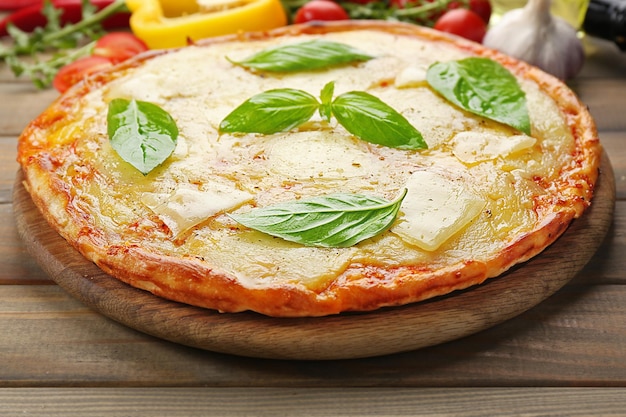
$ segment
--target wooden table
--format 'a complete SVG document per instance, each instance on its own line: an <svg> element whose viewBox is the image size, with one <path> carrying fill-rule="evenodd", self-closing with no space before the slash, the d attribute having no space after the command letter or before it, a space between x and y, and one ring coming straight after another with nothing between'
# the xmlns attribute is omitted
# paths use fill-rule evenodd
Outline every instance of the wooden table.
<svg viewBox="0 0 626 417"><path fill-rule="evenodd" d="M296 415L521 415L622 415L626 410L626 56L608 43L586 38L588 60L582 73L570 83L597 119L601 140L614 168L617 196L614 224L597 254L569 284L535 308L501 325L463 339L417 351L367 359L306 362L246 358L206 352L160 340L125 327L85 307L52 282L27 252L17 233L12 210L12 189L17 169L15 140L23 127L56 97L55 91L37 91L26 81L16 81L5 67L0 68L0 416L115 416Z"/></svg>

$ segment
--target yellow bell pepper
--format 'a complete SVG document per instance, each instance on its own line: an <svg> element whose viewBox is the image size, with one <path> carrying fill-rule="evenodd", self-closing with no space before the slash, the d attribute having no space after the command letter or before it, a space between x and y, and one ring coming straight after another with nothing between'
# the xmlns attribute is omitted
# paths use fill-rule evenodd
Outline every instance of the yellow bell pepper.
<svg viewBox="0 0 626 417"><path fill-rule="evenodd" d="M247 31L263 31L286 25L287 17L280 0L126 0L127 6L131 10L130 25L132 32L144 41L151 49L159 49L179 47L187 45L189 40L194 41L205 38ZM214 3L216 8L203 10L200 4L209 6Z"/></svg>

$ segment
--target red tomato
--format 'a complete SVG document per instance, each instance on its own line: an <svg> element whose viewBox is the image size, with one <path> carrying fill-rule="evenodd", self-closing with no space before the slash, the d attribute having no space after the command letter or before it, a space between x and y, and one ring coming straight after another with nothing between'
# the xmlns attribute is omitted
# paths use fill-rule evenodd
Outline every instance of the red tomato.
<svg viewBox="0 0 626 417"><path fill-rule="evenodd" d="M389 0L389 6L401 9L419 5L419 1L418 3L417 0Z"/></svg>
<svg viewBox="0 0 626 417"><path fill-rule="evenodd" d="M479 15L470 10L458 8L450 10L443 14L435 23L434 28L438 30L460 36L476 42L482 42L487 30L486 24Z"/></svg>
<svg viewBox="0 0 626 417"><path fill-rule="evenodd" d="M303 23L311 21L317 21L345 20L349 19L348 13L338 4L332 1L326 0L313 0L306 3L297 11L294 19L294 23Z"/></svg>
<svg viewBox="0 0 626 417"><path fill-rule="evenodd" d="M149 49L147 45L140 39L130 32L112 32L102 36L96 43L93 51L93 55L107 58L113 63L119 63Z"/></svg>
<svg viewBox="0 0 626 417"><path fill-rule="evenodd" d="M448 10L459 8L465 8L470 10L477 14L482 18L485 23L489 23L490 18L492 10L489 0L469 0L469 2L464 5L460 2L454 1L450 2L447 7Z"/></svg>
<svg viewBox="0 0 626 417"><path fill-rule="evenodd" d="M114 64L110 60L104 57L96 56L90 56L81 58L61 68L53 80L53 85L58 91L62 93L69 89L73 85L80 81L87 76L109 67L110 67Z"/></svg>
<svg viewBox="0 0 626 417"><path fill-rule="evenodd" d="M469 9L477 14L482 18L485 23L489 23L492 11L491 5L489 0L470 0Z"/></svg>

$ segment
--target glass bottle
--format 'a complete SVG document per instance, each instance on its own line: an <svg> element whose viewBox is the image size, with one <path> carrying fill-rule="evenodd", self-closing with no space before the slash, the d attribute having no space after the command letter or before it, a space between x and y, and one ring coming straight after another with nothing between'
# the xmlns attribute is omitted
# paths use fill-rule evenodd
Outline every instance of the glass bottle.
<svg viewBox="0 0 626 417"><path fill-rule="evenodd" d="M586 12L582 28L588 35L594 36L615 42L622 51L626 51L626 0L591 0Z"/></svg>

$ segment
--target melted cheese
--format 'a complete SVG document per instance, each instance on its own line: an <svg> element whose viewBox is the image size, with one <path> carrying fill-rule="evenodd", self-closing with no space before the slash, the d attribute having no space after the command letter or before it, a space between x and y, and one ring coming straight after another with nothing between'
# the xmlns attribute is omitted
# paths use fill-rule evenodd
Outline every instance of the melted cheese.
<svg viewBox="0 0 626 417"><path fill-rule="evenodd" d="M58 140L59 147L70 142L79 157L59 169L70 173L72 164L90 160L95 172L92 183L76 181L77 197L104 224L112 228L111 240L119 239L120 244L151 242L153 249L168 255L206 259L213 268L233 277L247 287L258 288L283 282L321 289L353 262L377 265L427 264L433 268L471 259L484 259L503 247L510 232L523 232L535 226L534 196L547 192L533 182L533 177L554 178L574 147L572 136L554 102L528 80L521 85L529 98L533 137L521 137L514 129L477 117L447 103L423 82L423 71L433 62L467 57L467 53L455 47L414 38L369 31L328 33L328 38L351 45L377 57L369 62L319 71L263 76L232 65L227 58L239 61L264 48L315 37L309 35L195 47L149 59L100 90L92 91L74 111L89 116L89 135L76 134L74 127L59 131L48 140ZM316 96L329 81L335 81L335 95L354 90L368 91L404 115L423 135L430 148L424 151L404 151L365 143L352 137L340 126L322 125L318 119L292 132L269 135L219 135L218 124L234 108L253 95L274 88L301 88ZM363 193L391 199L407 186L409 192L393 230L349 249L335 250L304 247L252 232L216 214L316 195L339 192ZM116 97L134 98L158 103L176 119L181 139L173 156L145 177L115 155L106 138L106 104ZM145 223L156 215L169 227L171 234ZM216 190L216 184L234 184Z"/></svg>
<svg viewBox="0 0 626 417"><path fill-rule="evenodd" d="M252 199L253 195L238 190L234 187L213 183L210 190L201 190L182 188L178 188L170 195L154 193L144 193L141 197L141 201L158 215L169 228L175 237L218 213L233 209Z"/></svg>
<svg viewBox="0 0 626 417"><path fill-rule="evenodd" d="M406 186L408 191L401 207L402 214L397 225L390 230L409 243L427 251L433 251L437 249L452 236L457 233L476 217L485 206L485 202L471 191L463 182L451 180L437 173L426 171L416 171L408 180Z"/></svg>
<svg viewBox="0 0 626 417"><path fill-rule="evenodd" d="M531 147L535 144L536 140L530 136L522 135L516 135L508 137L503 137L488 133L469 131L456 134L453 140L453 153L458 159L467 164L490 160L500 157L505 157L510 154L522 151Z"/></svg>

